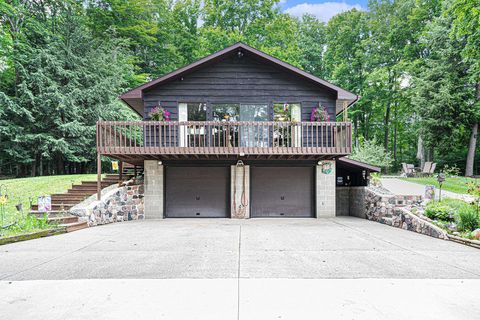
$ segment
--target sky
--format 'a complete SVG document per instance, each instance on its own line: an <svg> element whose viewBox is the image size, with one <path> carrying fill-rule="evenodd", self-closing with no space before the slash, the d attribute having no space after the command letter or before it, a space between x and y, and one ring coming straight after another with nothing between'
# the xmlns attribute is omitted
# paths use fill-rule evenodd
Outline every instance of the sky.
<svg viewBox="0 0 480 320"><path fill-rule="evenodd" d="M337 14L354 8L366 10L368 5L368 0L280 0L280 6L283 11L295 16L301 16L306 13L309 13L315 16L320 20L326 22L332 17Z"/></svg>

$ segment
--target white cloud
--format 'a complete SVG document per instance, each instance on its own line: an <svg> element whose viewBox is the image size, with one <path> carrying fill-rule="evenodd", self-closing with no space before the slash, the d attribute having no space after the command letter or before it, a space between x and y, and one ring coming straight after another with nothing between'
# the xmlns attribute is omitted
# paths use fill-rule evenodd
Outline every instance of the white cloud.
<svg viewBox="0 0 480 320"><path fill-rule="evenodd" d="M307 13L316 16L320 21L326 22L336 14L350 10L354 8L362 10L361 4L350 5L344 2L326 2L324 3L314 3L316 4L309 3L305 3L299 4L285 10L285 12L293 16L301 17L302 15Z"/></svg>

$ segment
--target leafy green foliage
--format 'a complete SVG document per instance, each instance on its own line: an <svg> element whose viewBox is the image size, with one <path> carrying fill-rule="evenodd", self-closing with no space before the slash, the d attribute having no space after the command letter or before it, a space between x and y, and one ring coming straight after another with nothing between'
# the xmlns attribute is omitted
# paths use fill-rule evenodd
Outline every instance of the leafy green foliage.
<svg viewBox="0 0 480 320"><path fill-rule="evenodd" d="M473 125L480 117L480 60L479 56L480 36L478 1L462 0L391 1L371 0L367 11L353 10L337 14L325 24L311 15L296 18L281 12L278 0L132 0L0 1L0 174L31 175L90 171L95 165L95 120L100 119L139 119L137 115L116 99L120 93L237 42L242 41L357 94L362 97L347 113L353 124L354 158L396 170L402 162L413 163L416 159L419 136L424 143L424 155L442 167L445 163L463 168L467 154L468 139ZM378 141L386 152L383 156L377 147L373 157L360 151L372 149L371 141Z"/></svg>
<svg viewBox="0 0 480 320"><path fill-rule="evenodd" d="M362 145L355 148L354 149L350 157L351 159L366 163L383 168L391 166L392 160L389 153L384 150L382 146L381 146L374 140L369 141L367 140Z"/></svg>
<svg viewBox="0 0 480 320"><path fill-rule="evenodd" d="M461 231L472 231L480 227L480 221L479 216L475 209L472 207L467 207L469 206L461 208L460 208L457 213L456 217L458 228Z"/></svg>
<svg viewBox="0 0 480 320"><path fill-rule="evenodd" d="M452 221L454 216L454 210L452 207L445 204L441 202L431 201L430 201L425 209L425 215L429 218L434 220L447 221Z"/></svg>

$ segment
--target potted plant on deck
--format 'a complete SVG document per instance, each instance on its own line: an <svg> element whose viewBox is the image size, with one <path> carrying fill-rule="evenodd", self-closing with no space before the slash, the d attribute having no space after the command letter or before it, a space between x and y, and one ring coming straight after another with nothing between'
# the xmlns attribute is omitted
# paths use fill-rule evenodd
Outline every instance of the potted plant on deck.
<svg viewBox="0 0 480 320"><path fill-rule="evenodd" d="M156 121L170 121L170 112L167 110L166 110L160 106L155 106L151 111L149 114L151 120Z"/></svg>

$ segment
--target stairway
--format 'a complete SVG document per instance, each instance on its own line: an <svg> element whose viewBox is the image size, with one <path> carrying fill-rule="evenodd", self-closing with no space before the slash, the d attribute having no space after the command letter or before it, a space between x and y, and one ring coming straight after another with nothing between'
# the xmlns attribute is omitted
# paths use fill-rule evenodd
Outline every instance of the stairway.
<svg viewBox="0 0 480 320"><path fill-rule="evenodd" d="M73 185L66 193L58 194L51 194L52 210L48 212L48 222L52 224L57 224L60 228L65 228L66 232L70 232L82 229L88 227L87 221L80 221L78 217L68 213L69 209L93 195L97 193L97 181L84 181L77 185ZM128 171L124 170L127 174L124 173L121 180L118 174L108 174L102 179L101 184L102 189L107 187L124 181L132 178ZM32 209L30 213L40 218L44 216L45 212L38 212L38 205L32 205Z"/></svg>

